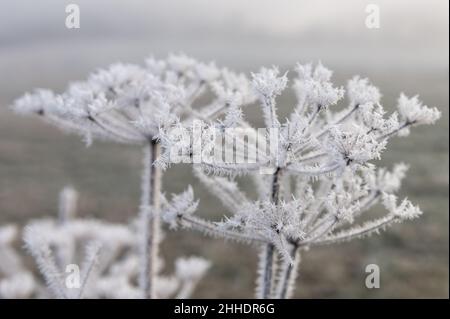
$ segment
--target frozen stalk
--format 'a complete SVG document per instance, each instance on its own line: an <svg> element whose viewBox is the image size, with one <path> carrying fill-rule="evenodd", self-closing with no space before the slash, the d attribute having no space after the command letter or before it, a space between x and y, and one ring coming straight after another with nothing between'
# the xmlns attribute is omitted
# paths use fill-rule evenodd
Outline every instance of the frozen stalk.
<svg viewBox="0 0 450 319"><path fill-rule="evenodd" d="M161 173L161 169L152 164L159 155L159 146L155 141L151 141L144 149L144 164L143 185L142 189L143 195L143 201L142 205L143 215L142 226L144 229L143 244L144 250L142 255L141 280L141 286L145 298L153 299L156 298L155 287L155 283L157 272L156 268L159 250L160 236L160 196L162 179Z"/></svg>
<svg viewBox="0 0 450 319"><path fill-rule="evenodd" d="M293 263L288 262L284 262L281 267L277 284L277 289L275 298L282 299L286 299L291 298L294 291L295 283L298 272L298 267L300 263L300 251L298 246L294 245L291 249L292 253L292 257Z"/></svg>
<svg viewBox="0 0 450 319"><path fill-rule="evenodd" d="M58 219L61 226L71 219L75 217L77 210L78 193L75 189L69 186L65 186L61 191L59 197L59 202Z"/></svg>
<svg viewBox="0 0 450 319"><path fill-rule="evenodd" d="M274 281L275 251L275 247L271 242L265 245L263 254L259 257L262 258L263 270L261 273L262 278L258 280L262 283L262 287L258 288L257 291L260 295L259 297L263 299L271 298ZM281 180L282 171L280 167L277 167L273 175L272 180L272 186L271 197L272 201L275 205L279 205L280 195Z"/></svg>

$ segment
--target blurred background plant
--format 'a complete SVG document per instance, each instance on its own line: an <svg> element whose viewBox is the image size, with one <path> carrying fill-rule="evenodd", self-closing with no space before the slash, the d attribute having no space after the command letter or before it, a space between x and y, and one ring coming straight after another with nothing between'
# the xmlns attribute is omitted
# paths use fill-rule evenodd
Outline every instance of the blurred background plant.
<svg viewBox="0 0 450 319"><path fill-rule="evenodd" d="M401 196L406 195L424 211L421 223L410 223L380 237L331 248L324 247L307 253L295 297L448 297L448 1L369 1L380 5L381 29L367 29L364 23L366 1L347 0L342 2L328 1L247 1L208 2L200 0L182 1L94 1L80 0L81 29L65 29L65 5L74 1L42 0L37 7L32 0L20 0L1 4L0 25L0 224L18 223L23 226L31 219L57 215L55 195L62 186L69 183L83 190L79 208L79 217L99 218L111 223L127 221L138 210L140 153L132 147L103 143L87 150L77 137L61 135L59 131L30 119L16 117L5 108L16 96L35 87L46 87L61 91L70 80L82 78L94 68L119 61L138 62L150 53L163 57L170 51L182 51L206 61L213 59L219 64L246 72L263 65L278 64L282 70L298 61L305 62L321 60L336 72L335 83L345 85L345 80L355 74L369 77L383 92L383 105L394 106L400 90L409 95L419 92L428 105L439 106L443 116L436 126L416 129L408 139L395 140L380 165L385 166L404 160L411 166ZM245 247L211 240L206 246L200 235L181 232L177 234L170 233L163 247L170 274L175 256L196 254L208 258L216 265L199 284L194 297L247 297L252 295L256 254ZM183 191L188 182L201 189L188 168L181 165L168 172L164 178L167 193ZM366 265L372 263L380 265L382 280L381 288L369 290L364 285ZM196 191L201 201L198 213L215 219L220 203L204 192ZM259 127L259 109L246 108L246 119ZM295 96L285 95L278 105L294 105ZM288 115L290 110L280 109L280 118ZM229 259L230 255L237 256L239 264ZM12 244L18 248L23 244L16 240ZM25 256L25 265L32 262Z"/></svg>
<svg viewBox="0 0 450 319"><path fill-rule="evenodd" d="M60 192L57 218L32 219L23 230L16 225L10 224L0 227L0 270L2 277L0 281L0 298L55 298L68 299L91 298L142 298L145 294L139 283L141 268L141 243L138 218L127 224L114 224L94 219L76 218L78 194L72 187L65 187ZM165 266L162 258L157 258L154 283L155 295L159 298L189 298L198 283L210 266L207 260L194 256L176 258L174 273L166 275L161 274ZM14 247L14 242L23 240L28 251L34 259L40 272L35 272L36 267L27 268L23 261L21 250Z"/></svg>

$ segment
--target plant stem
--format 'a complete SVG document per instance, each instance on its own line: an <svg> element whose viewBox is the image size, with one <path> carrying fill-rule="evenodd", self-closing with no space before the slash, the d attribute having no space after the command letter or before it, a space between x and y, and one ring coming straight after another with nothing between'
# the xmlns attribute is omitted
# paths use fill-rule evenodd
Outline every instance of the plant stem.
<svg viewBox="0 0 450 319"><path fill-rule="evenodd" d="M272 286L273 276L274 271L273 267L274 263L274 244L269 243L262 247L262 252L260 256L260 267L261 271L260 273L259 284L257 292L257 297L261 299L266 299L270 298Z"/></svg>
<svg viewBox="0 0 450 319"><path fill-rule="evenodd" d="M286 299L291 297L295 287L295 281L297 276L298 270L298 265L300 262L300 255L299 250L300 250L298 246L294 246L292 249L292 254L293 264L288 261L285 262L281 271L280 280L278 284L278 288L277 297L280 299Z"/></svg>
<svg viewBox="0 0 450 319"><path fill-rule="evenodd" d="M264 267L261 276L262 287L261 296L262 299L267 299L271 297L273 282L274 267L275 257L275 249L273 244L270 243L265 246L265 250L262 258L264 258ZM281 182L280 180L281 176L281 168L277 167L273 175L271 196L272 202L276 205L278 205L279 201L280 188Z"/></svg>
<svg viewBox="0 0 450 319"><path fill-rule="evenodd" d="M160 194L162 178L162 174L161 169L152 164L160 154L160 145L152 140L146 147L144 151L145 155L144 164L144 171L142 187L142 204L144 210L143 219L143 243L141 275L141 286L144 298L149 299L156 299L155 282L157 274L157 262L160 238Z"/></svg>
<svg viewBox="0 0 450 319"><path fill-rule="evenodd" d="M406 121L405 123L401 125L396 129L395 129L389 133L383 134L385 135L380 136L377 138L379 141L390 137L396 134L403 129L414 124L414 122Z"/></svg>

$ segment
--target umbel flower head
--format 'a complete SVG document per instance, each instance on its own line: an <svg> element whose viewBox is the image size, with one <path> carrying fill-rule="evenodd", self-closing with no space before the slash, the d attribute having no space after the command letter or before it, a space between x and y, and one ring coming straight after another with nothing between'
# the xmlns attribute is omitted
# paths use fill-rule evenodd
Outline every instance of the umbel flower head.
<svg viewBox="0 0 450 319"><path fill-rule="evenodd" d="M238 155L238 149L249 149L255 152L257 160L253 162L226 163L220 158L216 161L205 155L199 164L208 172L233 176L258 171L263 167L279 167L291 173L314 177L335 172L342 172L344 168L365 165L369 162L380 158L391 136L402 135L413 125L434 123L440 115L439 111L424 106L415 98L411 101L402 96L399 101L398 112L387 114L380 102L381 95L378 89L367 80L356 76L350 80L347 86L348 107L334 112L331 107L343 99L345 92L343 88L335 87L331 81L332 72L321 64L315 66L298 64L297 69L297 76L292 87L298 99L296 107L284 123L280 122L276 110L276 97L282 94L288 86L287 74L280 75L278 68L262 68L259 73L253 74L252 88L260 102L266 129L271 130L261 136L260 131L244 121L239 97L228 101L229 107L223 118L203 120L202 133L220 127L221 131L216 132L213 142L218 144L230 137L230 133L223 129L237 126L245 129L245 134L233 136L235 142L228 146ZM173 125L162 128L158 136L163 146L163 154L159 163L163 168L171 165L169 153L174 145L180 145L179 151L189 159L194 151L195 140L192 136L192 127L187 127L179 120ZM259 148L255 148L244 139L251 135L257 141L274 138L266 144L276 145L268 153ZM214 148L204 140L198 141L204 148Z"/></svg>
<svg viewBox="0 0 450 319"><path fill-rule="evenodd" d="M180 119L188 120L200 116L205 119L214 118L226 110L230 104L229 101L238 96L240 100L249 103L254 100L247 78L241 74L234 73L227 69L220 69L213 63L202 63L182 54L172 54L163 60L148 58L145 66L118 63L94 72L84 81L71 83L63 93L58 94L42 89L27 94L16 100L12 107L17 112L23 114L36 114L63 129L81 134L90 143L95 138L130 144L141 144L155 138L160 128L171 125ZM196 110L191 109L194 103L201 95L212 93L214 97L211 103L202 106Z"/></svg>
<svg viewBox="0 0 450 319"><path fill-rule="evenodd" d="M381 105L381 92L365 78L355 77L349 81L346 93L343 88L334 86L331 80L332 72L321 64L315 66L298 64L292 87L297 98L295 108L283 123L278 117L276 100L289 86L286 73L281 74L277 68L262 68L259 73L253 74L253 88L260 103L266 131L262 133L243 120L238 103L233 113L234 123L246 129L246 136L234 135L233 143L229 143L230 151L240 156L239 149L250 150L255 146L247 141L254 139L276 145L269 153L256 149L255 161L249 162L225 162L207 157L194 164L195 174L208 190L216 196L230 212L219 222L210 222L194 215L190 212L178 214L176 219L170 216L166 218L171 224L202 231L206 234L242 242L262 244L264 248L261 255L257 293L260 298L289 296L288 282L293 280L300 250L309 247L345 241L370 235L396 223L419 217L423 213L406 198L398 205L396 196L407 169L406 164L397 164L391 171L374 166L385 150L391 137L402 135L412 126L422 124L433 124L440 116L440 112L423 105L416 97L409 99L401 95L397 110L389 115ZM185 128L185 134L179 134L175 140L168 129L160 132L163 150L165 155L174 143L181 143L185 152L189 154L193 149L193 143L187 139L189 129ZM252 199L240 189L235 179L239 175L247 175L251 177L258 192L258 198ZM380 206L388 212L381 219L366 216L371 208ZM219 119L214 121L204 121L201 126L206 130L219 126L228 120ZM275 280L273 276L276 253L285 264L280 266L280 274ZM226 130L220 130L215 139L220 142L230 136ZM348 107L342 109L337 106L346 95ZM183 131L183 124L179 123L177 129ZM361 216L367 222L357 223ZM165 168L170 163L162 161Z"/></svg>
<svg viewBox="0 0 450 319"><path fill-rule="evenodd" d="M409 124L408 126L416 125L429 124L434 124L441 116L441 112L436 108L430 108L426 106L419 100L417 95L411 98L408 97L402 93L399 98L397 107L400 118L405 124ZM405 129L407 130L403 130L402 135L404 136L409 134L409 129Z"/></svg>

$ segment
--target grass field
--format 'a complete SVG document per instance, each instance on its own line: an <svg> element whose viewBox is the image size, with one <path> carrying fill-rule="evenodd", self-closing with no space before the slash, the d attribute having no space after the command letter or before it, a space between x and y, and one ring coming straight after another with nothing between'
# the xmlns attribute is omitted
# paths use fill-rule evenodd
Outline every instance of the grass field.
<svg viewBox="0 0 450 319"><path fill-rule="evenodd" d="M409 138L398 138L392 141L383 156L382 165L388 166L400 160L410 164L410 171L401 192L421 207L425 214L421 219L397 226L380 236L331 247L316 248L303 254L296 297L309 298L325 297L348 298L352 297L377 298L447 298L449 294L448 280L449 276L449 180L448 131L449 125L448 70L430 73L409 71L391 73L387 69L367 71L365 75L381 88L384 105L393 105L399 93L403 90L408 94L419 94L426 104L439 107L444 115L436 126L415 128ZM141 151L133 147L97 142L87 149L78 137L67 135L32 118L22 118L10 113L7 107L15 94L29 88L16 86L15 91L4 92L0 86L0 224L11 223L23 224L30 219L56 215L58 189L69 183L81 192L80 216L100 218L110 221L127 222L135 215L138 208ZM195 297L205 298L226 297L252 297L255 278L256 251L252 247L205 238L199 234L182 231L175 233L167 231L162 251L170 271L174 256L195 254L211 259L213 266L198 288ZM187 183L192 183L201 203L198 214L218 219L226 210L193 179L189 166L176 166L163 177L166 193L177 192L185 188ZM381 289L365 289L365 265L375 263L381 267ZM282 115L288 114L294 97L288 96L278 104ZM257 124L261 122L259 110L256 106L247 111L247 118ZM336 81L342 84L355 70L338 70Z"/></svg>

